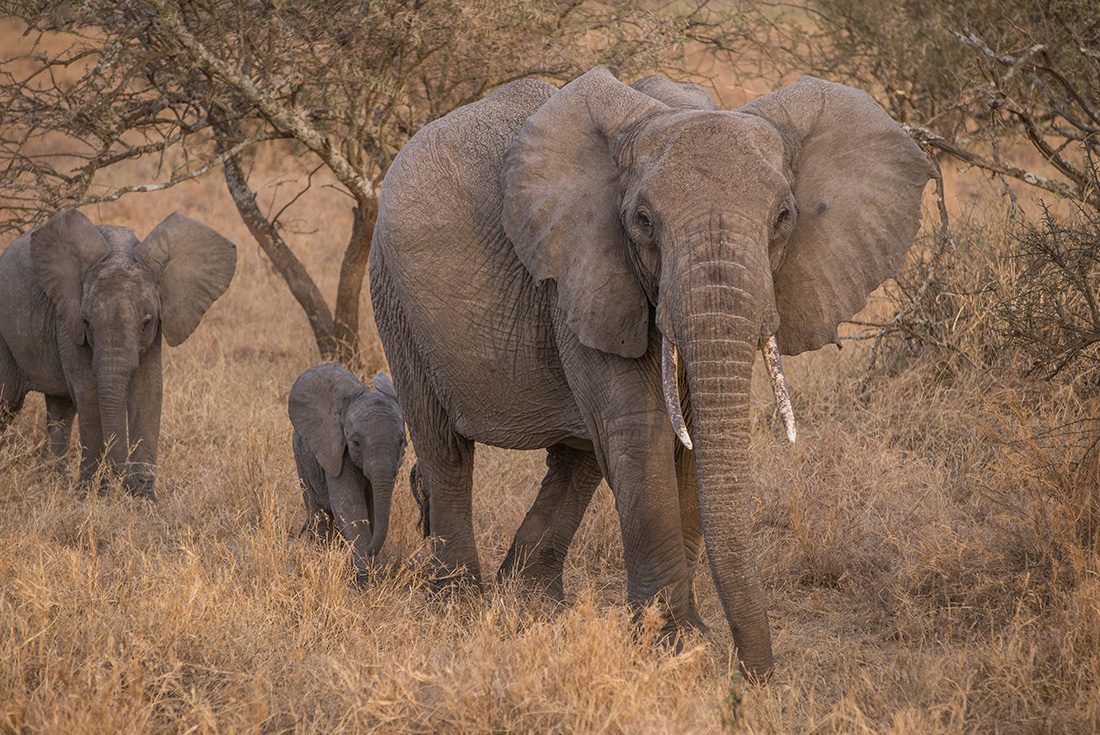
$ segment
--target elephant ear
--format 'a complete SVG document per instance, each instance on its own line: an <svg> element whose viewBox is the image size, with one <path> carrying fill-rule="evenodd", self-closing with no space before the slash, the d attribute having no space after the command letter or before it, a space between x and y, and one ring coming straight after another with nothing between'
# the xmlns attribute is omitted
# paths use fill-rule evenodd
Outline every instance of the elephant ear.
<svg viewBox="0 0 1100 735"><path fill-rule="evenodd" d="M173 213L158 225L134 250L135 258L159 275L162 331L169 345L176 346L186 339L198 325L206 311L227 289L234 273L236 262L236 249L234 244L211 228L179 213Z"/></svg>
<svg viewBox="0 0 1100 735"><path fill-rule="evenodd" d="M778 129L784 141L789 176L798 209L797 224L787 245L786 260L775 278L775 296L781 322L777 337L781 352L794 355L838 340L837 325L863 308L868 295L886 279L896 275L919 228L923 188L935 172L925 155L893 119L862 90L805 76L795 84L752 101L738 111L762 117Z"/></svg>
<svg viewBox="0 0 1100 735"><path fill-rule="evenodd" d="M343 426L343 417L348 405L354 398L367 390L366 386L346 369L335 363L327 363L307 370L297 378L290 391L288 402L288 413L293 426L306 442L325 471L335 477L340 476L346 444Z"/></svg>
<svg viewBox="0 0 1100 735"><path fill-rule="evenodd" d="M110 244L86 216L74 209L56 215L43 225L31 232L31 255L33 272L42 289L55 305L73 340L79 345L85 342L85 334L81 312L84 275L90 267L107 257L110 252Z"/></svg>
<svg viewBox="0 0 1100 735"><path fill-rule="evenodd" d="M386 374L379 372L372 380L373 386L379 391L397 400L397 396L395 388L390 378Z"/></svg>
<svg viewBox="0 0 1100 735"><path fill-rule="evenodd" d="M626 236L620 224L620 198L618 156L625 135L643 117L669 109L666 105L618 81L611 68L600 66L567 84L530 116L506 153L502 174L504 193L503 226L520 260L538 283L548 278L556 280L558 304L565 311L569 327L586 346L627 357L640 357L648 347L648 303L628 259Z"/></svg>
<svg viewBox="0 0 1100 735"><path fill-rule="evenodd" d="M661 75L654 74L642 78L633 83L631 87L663 102L670 107L680 109L708 110L713 111L719 110L719 106L704 88L691 82L672 80Z"/></svg>

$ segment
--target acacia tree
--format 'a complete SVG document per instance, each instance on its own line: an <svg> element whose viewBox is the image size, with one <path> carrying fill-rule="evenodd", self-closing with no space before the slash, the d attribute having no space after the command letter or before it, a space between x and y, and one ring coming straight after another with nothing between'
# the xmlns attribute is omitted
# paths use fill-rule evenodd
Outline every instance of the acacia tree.
<svg viewBox="0 0 1100 735"><path fill-rule="evenodd" d="M126 194L162 189L219 170L244 222L304 310L323 358L353 360L359 349L359 301L377 209L378 187L396 152L422 125L515 79L534 76L562 83L597 63L619 64L628 73L655 68L676 56L691 14L669 12L595 0L377 0L367 3L344 0L88 0L16 3L15 9L35 43L32 52L0 63L0 227L21 232L63 209L114 200ZM287 140L298 154L312 159L311 169L326 168L354 203L353 225L344 252L335 301L331 307L283 235L282 209L270 216L260 208L243 156ZM159 161L156 180L103 187L103 172L154 157Z"/></svg>
<svg viewBox="0 0 1100 735"><path fill-rule="evenodd" d="M867 90L925 146L1001 177L1011 178L1100 211L1100 195L1089 163L1100 151L1100 5L1094 0L914 0L889 4L876 0L800 0L773 2L738 3L735 23L727 17L695 22L688 32L748 76L810 74L859 86ZM1033 157L1015 143L1032 147L1050 167L1045 174L1023 162Z"/></svg>

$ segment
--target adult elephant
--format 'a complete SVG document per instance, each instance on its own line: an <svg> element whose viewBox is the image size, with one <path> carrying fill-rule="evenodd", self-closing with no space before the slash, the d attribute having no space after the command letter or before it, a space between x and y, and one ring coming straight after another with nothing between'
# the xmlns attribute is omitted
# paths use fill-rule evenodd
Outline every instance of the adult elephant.
<svg viewBox="0 0 1100 735"><path fill-rule="evenodd" d="M933 170L917 145L862 91L808 77L732 112L719 110L701 88L652 76L628 87L607 67L597 67L559 90L536 80L515 81L421 129L397 156L383 184L369 266L374 314L431 499L430 522L442 575L481 578L472 525L472 465L474 441L515 449L549 448L549 472L504 564L543 581L559 595L561 560L594 488L604 475L616 497L631 603L659 600L670 631L702 626L690 591L702 533L715 583L745 670L759 676L771 669L772 653L766 604L751 541L748 396L755 351L776 338L783 353L796 354L837 340L836 325L863 307L868 294L899 267L918 228L922 191ZM687 417L695 449L677 445L681 407Z"/></svg>

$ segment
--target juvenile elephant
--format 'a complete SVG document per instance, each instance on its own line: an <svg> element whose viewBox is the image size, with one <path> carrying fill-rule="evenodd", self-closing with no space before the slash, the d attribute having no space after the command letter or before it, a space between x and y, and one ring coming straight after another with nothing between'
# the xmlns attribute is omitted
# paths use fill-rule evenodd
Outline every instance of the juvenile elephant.
<svg viewBox="0 0 1100 735"><path fill-rule="evenodd" d="M376 390L371 390L347 370L334 362L305 370L296 380L289 395L288 410L293 427L293 451L302 485L306 516L304 531L321 518L325 535L331 535L334 520L338 530L352 548L354 562L360 574L366 570L369 560L379 552L387 536L394 482L404 457L407 440L404 420L393 385L386 375L379 373L372 381Z"/></svg>
<svg viewBox="0 0 1100 735"><path fill-rule="evenodd" d="M78 415L81 445L80 478L86 485L105 458L111 470L121 476L132 494L153 499L162 399L161 339L178 346L195 330L207 308L228 288L236 266L236 246L211 228L176 212L169 216L142 241L127 227L95 225L79 211L66 211L17 239L0 256L0 355L0 431L9 424L30 390L45 393L48 441L46 452L61 461L67 456L74 415Z"/></svg>
<svg viewBox="0 0 1100 735"><path fill-rule="evenodd" d="M734 111L720 111L703 89L654 75L628 87L608 67L598 67L560 89L534 80L515 81L421 129L397 156L384 181L370 259L373 311L430 495L430 526L441 575L481 579L472 525L472 466L474 441L515 449L548 448L548 472L502 568L528 575L558 597L564 554L601 475L615 494L624 547L629 602L659 601L670 636L683 627L702 627L691 587L703 537L715 583L745 670L762 676L773 663L766 603L752 546L748 398L754 352L763 347L778 384L778 350L793 355L837 340L836 325L862 308L869 293L899 268L919 226L921 193L934 170L917 145L862 91L808 77Z"/></svg>

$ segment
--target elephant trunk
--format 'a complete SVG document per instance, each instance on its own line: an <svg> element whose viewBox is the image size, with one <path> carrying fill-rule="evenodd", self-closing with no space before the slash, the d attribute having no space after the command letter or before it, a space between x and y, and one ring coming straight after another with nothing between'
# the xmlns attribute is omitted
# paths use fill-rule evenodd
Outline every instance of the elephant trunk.
<svg viewBox="0 0 1100 735"><path fill-rule="evenodd" d="M93 366L97 384L101 425L107 461L114 472L122 475L127 465L129 456L128 411L130 396L130 386L136 366L136 359L132 359L127 350L120 348L105 348L96 352Z"/></svg>
<svg viewBox="0 0 1100 735"><path fill-rule="evenodd" d="M392 497L398 468L386 466L368 469L368 477L372 496L369 500L372 504L373 520L371 541L366 551L367 555L372 557L377 555L381 549L387 537Z"/></svg>
<svg viewBox="0 0 1100 735"><path fill-rule="evenodd" d="M657 323L667 338L671 334L682 355L690 394L701 520L712 575L736 644L744 670L761 678L771 669L773 657L765 597L753 549L749 481L749 395L753 361L762 335L774 332L776 319L770 293L766 254L756 255L750 237L730 242L727 233L712 233L703 247L695 244L681 252L710 254L679 265L663 288Z"/></svg>

